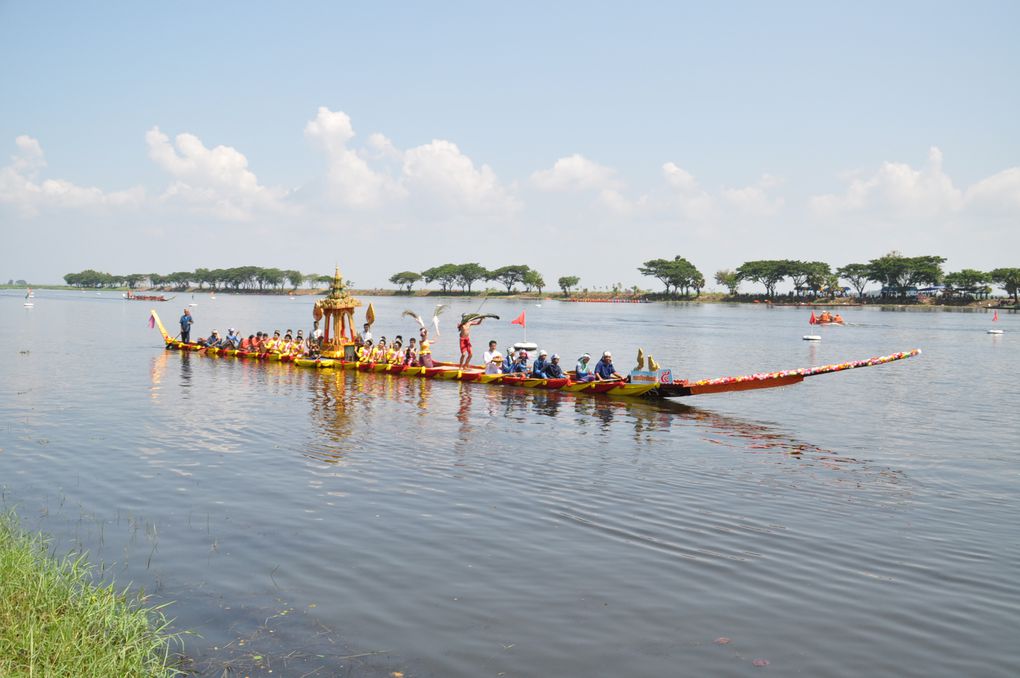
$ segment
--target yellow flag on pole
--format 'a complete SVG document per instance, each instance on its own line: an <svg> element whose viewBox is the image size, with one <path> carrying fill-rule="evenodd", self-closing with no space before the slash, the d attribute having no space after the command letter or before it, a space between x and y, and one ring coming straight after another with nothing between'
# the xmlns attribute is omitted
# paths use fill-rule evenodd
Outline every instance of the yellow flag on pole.
<svg viewBox="0 0 1020 678"><path fill-rule="evenodd" d="M370 326L374 324L375 320L375 312L372 303L370 303L367 309L366 314L366 323Z"/></svg>

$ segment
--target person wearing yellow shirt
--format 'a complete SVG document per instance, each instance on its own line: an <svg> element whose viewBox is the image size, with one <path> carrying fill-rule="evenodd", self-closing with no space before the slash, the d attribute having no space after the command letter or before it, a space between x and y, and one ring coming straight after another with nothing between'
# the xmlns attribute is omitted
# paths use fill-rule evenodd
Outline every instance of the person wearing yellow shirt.
<svg viewBox="0 0 1020 678"><path fill-rule="evenodd" d="M434 366L431 351L432 342L428 339L428 330L425 328L421 328L420 333L419 349L418 353L419 357L419 362L422 367L430 368Z"/></svg>

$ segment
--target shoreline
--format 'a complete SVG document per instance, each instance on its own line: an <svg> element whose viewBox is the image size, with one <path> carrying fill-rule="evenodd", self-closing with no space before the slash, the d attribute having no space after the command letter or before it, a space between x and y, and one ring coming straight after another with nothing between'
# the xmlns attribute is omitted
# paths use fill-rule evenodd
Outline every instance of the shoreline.
<svg viewBox="0 0 1020 678"><path fill-rule="evenodd" d="M806 300L782 296L770 300L763 295L740 295L732 297L724 293L710 292L693 297L668 297L662 293L647 293L636 295L615 295L609 292L589 292L585 294L554 292L543 293L489 290L464 292L421 289L410 292L381 288L349 289L353 295L369 297L404 297L408 298L475 299L490 297L497 299L533 301L568 301L576 303L676 303L741 304L806 308L863 308L870 307L991 310L1020 310L1020 305L1013 304L1011 297L997 297L988 299L963 301L956 303L936 303L932 300L861 300L857 298L846 298ZM122 293L130 291L137 294L173 296L219 294L245 296L257 295L274 296L320 296L328 293L328 288L285 290L211 290L207 288L190 288L183 290L168 290L156 287L130 290L126 287L85 289L64 285L31 285L32 289L39 290ZM7 285L0 285L0 290L26 290L25 286Z"/></svg>

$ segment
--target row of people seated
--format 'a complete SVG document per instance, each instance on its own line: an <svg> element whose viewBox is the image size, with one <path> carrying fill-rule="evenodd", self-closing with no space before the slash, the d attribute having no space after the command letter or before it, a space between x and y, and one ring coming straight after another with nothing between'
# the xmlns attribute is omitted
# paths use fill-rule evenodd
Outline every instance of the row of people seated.
<svg viewBox="0 0 1020 678"><path fill-rule="evenodd" d="M554 354L550 357L546 350L540 350L537 359L528 367L529 355L524 349L515 352L509 348L505 357L495 348L495 342L490 342L490 350L485 353L486 364L485 369L486 374L510 374L536 378L554 379L569 378L576 382L605 381L621 381L626 378L617 372L612 362L612 354L607 350L592 370L589 366L591 356L586 352L578 360L572 375L562 369L559 354Z"/></svg>
<svg viewBox="0 0 1020 678"><path fill-rule="evenodd" d="M277 353L283 355L306 355L318 353L318 342L310 337L307 341L303 335L303 330L298 330L295 337L290 329L281 338L281 332L277 329L272 336L262 331L243 339L235 328L230 328L224 338L214 329L208 338L199 338L198 344L207 348L231 349L253 353Z"/></svg>
<svg viewBox="0 0 1020 678"><path fill-rule="evenodd" d="M423 327L420 331L420 342L414 337L409 338L406 348L403 343L403 338L400 334L395 337L392 343L387 343L386 336L381 336L375 344L371 338L365 339L363 334L355 338L356 353L359 361L364 362L385 363L398 365L434 367L431 350L432 343L428 336L428 330Z"/></svg>

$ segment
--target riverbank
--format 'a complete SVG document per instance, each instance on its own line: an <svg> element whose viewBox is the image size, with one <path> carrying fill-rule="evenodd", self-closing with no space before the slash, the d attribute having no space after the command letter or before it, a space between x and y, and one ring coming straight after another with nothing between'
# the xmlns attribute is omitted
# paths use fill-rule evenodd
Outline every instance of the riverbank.
<svg viewBox="0 0 1020 678"><path fill-rule="evenodd" d="M147 608L143 597L114 589L114 585L98 586L92 583L92 571L83 556L68 555L61 559L53 558L45 538L22 531L14 515L0 514L0 675L123 676L179 676L171 650L178 638L166 631L169 623L160 606Z"/></svg>
<svg viewBox="0 0 1020 678"><path fill-rule="evenodd" d="M1019 310L1010 297L999 297L977 300L948 300L931 297L923 299L860 298L856 296L831 299L812 299L801 297L779 296L771 299L759 294L745 294L733 296L719 292L704 292L698 296L683 297L661 293L643 292L636 295L615 294L611 292L574 292L570 294L559 292L510 292L494 289L466 292L420 289L409 292L382 288L359 288L349 290L355 296L380 297L435 298L447 299L468 298L518 299L528 301L553 300L600 303L635 303L642 302L756 304L818 308L835 307L859 307L864 306L990 309ZM163 286L130 290L137 294L159 294L170 296L223 294L238 295L303 296L321 296L328 292L328 288L252 290L211 290L207 288L168 289ZM33 290L50 290L122 293L129 291L128 287L121 287L83 290L65 285L32 285ZM25 286L0 285L0 290L24 290Z"/></svg>

